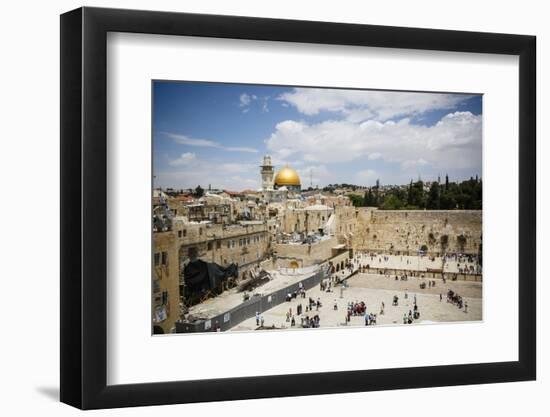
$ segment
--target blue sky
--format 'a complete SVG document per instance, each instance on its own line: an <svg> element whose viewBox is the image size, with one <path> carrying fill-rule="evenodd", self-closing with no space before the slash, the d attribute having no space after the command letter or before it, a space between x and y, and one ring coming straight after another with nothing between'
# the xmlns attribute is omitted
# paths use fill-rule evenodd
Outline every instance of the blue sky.
<svg viewBox="0 0 550 417"><path fill-rule="evenodd" d="M277 168L289 163L301 175L303 188L309 186L311 176L313 185L321 187L331 183L351 183L361 185L373 185L378 177L382 184L404 184L419 177L431 180L448 173L451 180L462 180L481 173L482 95L477 95L283 87L237 84L154 81L153 86L153 150L155 186L180 188L209 187L233 190L260 188L259 164L266 153L271 155Z"/></svg>

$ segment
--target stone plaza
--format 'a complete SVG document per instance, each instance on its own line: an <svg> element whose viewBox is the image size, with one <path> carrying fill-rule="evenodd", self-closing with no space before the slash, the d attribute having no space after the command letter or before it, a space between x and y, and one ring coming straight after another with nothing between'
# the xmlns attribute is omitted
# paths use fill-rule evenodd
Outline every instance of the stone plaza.
<svg viewBox="0 0 550 417"><path fill-rule="evenodd" d="M399 277L396 281L394 275L384 275L358 272L359 267L356 262L355 274L345 280L346 285L336 285L329 293L318 286L306 292L305 298L298 297L275 307L261 314L264 323L263 328L271 328L291 330L302 328L301 323L306 316L311 317L318 315L320 319L320 327L365 326L365 316L353 314L347 322L347 309L350 304L364 302L368 313L376 314L376 325L402 325L404 316L414 309L415 299L420 313L419 319L414 320L412 324L426 324L430 323L478 321L482 320L482 285L481 281L445 280L438 278L427 278L408 276L406 281ZM432 265L433 261L426 257L410 256L400 262L400 257L388 257L388 261L383 261L383 256L375 256L386 266L414 272L418 264ZM254 316L234 327L231 331L247 331L260 329ZM465 305L461 308L446 300L449 289L461 296ZM310 297L315 301L319 300L321 305L318 309L315 305L311 311L304 311ZM291 322L287 320L287 313L291 310L295 318L295 326L291 326ZM342 279L349 275L349 271L343 271L336 274ZM434 286L427 284L424 289L420 289L420 283L435 282ZM296 315L297 309L301 303L303 307L302 314ZM398 296L398 306L392 305L394 296ZM456 262L449 268L456 269ZM380 313L384 302L383 314Z"/></svg>

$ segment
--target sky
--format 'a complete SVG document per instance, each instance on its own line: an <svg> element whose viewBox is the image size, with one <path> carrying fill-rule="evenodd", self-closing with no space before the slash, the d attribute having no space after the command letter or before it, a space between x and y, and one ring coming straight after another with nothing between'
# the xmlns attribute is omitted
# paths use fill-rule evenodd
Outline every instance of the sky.
<svg viewBox="0 0 550 417"><path fill-rule="evenodd" d="M342 183L371 186L379 179L382 185L407 184L412 180L432 181L447 174L452 182L482 175L482 95L317 88L302 88L245 84L153 81L153 167L155 187L194 188L198 186L236 191L261 188L260 165L264 155L269 154L277 170L287 164L299 173L303 188Z"/></svg>

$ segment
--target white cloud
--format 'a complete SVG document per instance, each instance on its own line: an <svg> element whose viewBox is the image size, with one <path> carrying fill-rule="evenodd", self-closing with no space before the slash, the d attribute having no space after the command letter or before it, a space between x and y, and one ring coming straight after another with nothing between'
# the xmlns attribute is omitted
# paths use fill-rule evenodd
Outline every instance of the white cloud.
<svg viewBox="0 0 550 417"><path fill-rule="evenodd" d="M192 146L203 147L208 147L220 149L233 152L239 152L256 153L259 151L257 149L249 147L244 147L226 146L214 141L206 139L202 139L192 138L188 136L184 135L165 132L165 134L179 144Z"/></svg>
<svg viewBox="0 0 550 417"><path fill-rule="evenodd" d="M378 178L378 176L377 172L371 169L366 169L358 172L357 171L356 178L357 182L361 185L374 185L376 181Z"/></svg>
<svg viewBox="0 0 550 417"><path fill-rule="evenodd" d="M284 93L277 98L292 105L300 112L306 115L315 115L323 111L338 113L351 122L358 122L369 119L374 119L382 121L399 116L421 114L430 110L443 109L455 109L459 103L470 97L466 95L452 94L444 94L358 90L295 88L290 92Z"/></svg>
<svg viewBox="0 0 550 417"><path fill-rule="evenodd" d="M169 165L174 166L183 166L193 164L196 160L196 155L193 153L188 152L186 153L182 153L177 159L169 161Z"/></svg>
<svg viewBox="0 0 550 417"><path fill-rule="evenodd" d="M239 107L243 108L242 113L247 113L248 112L250 108L249 107L252 102L252 101L257 100L258 97L255 95L250 95L246 93L242 93L239 98Z"/></svg>
<svg viewBox="0 0 550 417"><path fill-rule="evenodd" d="M429 164L425 159L421 158L420 159L412 160L406 160L401 162L401 165L402 169L407 170L411 168L419 167L428 165Z"/></svg>
<svg viewBox="0 0 550 417"><path fill-rule="evenodd" d="M224 163L220 165L217 165L217 169L222 171L226 173L240 173L249 172L252 170L256 169L256 172L260 172L257 170L259 169L257 165L250 164L236 163Z"/></svg>
<svg viewBox="0 0 550 417"><path fill-rule="evenodd" d="M249 95L245 93L244 93L242 94L241 94L239 99L240 101L240 107L244 107L249 105L252 99L253 98Z"/></svg>
<svg viewBox="0 0 550 417"><path fill-rule="evenodd" d="M347 120L335 121L328 121L312 124L290 120L284 121L276 125L275 130L266 141L267 146L273 154L275 159L287 160L291 158L320 163L348 162L362 158L398 163L405 169L428 165L444 169L459 168L481 168L481 155L482 117L468 112L455 112L445 116L435 125L430 127L411 124L409 119L382 122L370 120L362 123L353 123Z"/></svg>
<svg viewBox="0 0 550 417"><path fill-rule="evenodd" d="M328 169L325 165L321 164L322 165L310 165L295 169L300 177L302 188L306 188L313 184L313 186L319 185L323 185L326 181L323 180L331 177L330 173ZM289 164L290 166L295 167L301 164Z"/></svg>
<svg viewBox="0 0 550 417"><path fill-rule="evenodd" d="M233 190L241 190L247 188L255 189L259 187L259 169L257 165L248 163L219 163L215 161L202 159L191 153L184 153L174 160L168 162L168 165L174 169L155 171L155 186L182 188L195 188L198 184L205 188L210 185L215 188L219 188Z"/></svg>

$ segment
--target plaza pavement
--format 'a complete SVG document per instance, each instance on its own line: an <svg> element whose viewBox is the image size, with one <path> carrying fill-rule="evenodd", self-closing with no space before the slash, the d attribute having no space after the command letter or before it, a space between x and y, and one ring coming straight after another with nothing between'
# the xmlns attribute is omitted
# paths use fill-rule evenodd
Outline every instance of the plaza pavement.
<svg viewBox="0 0 550 417"><path fill-rule="evenodd" d="M415 294L421 317L413 323L478 321L482 319L482 282L453 281L447 280L444 285L442 279L435 279L436 287L420 290L419 285L422 281L429 281L421 278L410 278L406 281L395 281L394 277L386 277L382 275L367 274L359 273L348 279L348 287L343 290L343 298L340 298L340 287L336 287L333 292L324 292L317 286L307 291L305 299L299 298L281 304L263 313L265 327L274 326L281 329L300 329L300 318L307 315L311 318L317 313L320 317L320 327L334 327L345 326L345 319L348 302L357 302L364 301L367 306L367 311L377 314L377 325L403 325L403 315L414 309L412 308ZM446 301L446 293L450 289L458 293L468 305L468 312ZM229 331L248 331L257 329L255 317L244 321ZM291 327L290 322L286 322L286 313L291 307L294 316L299 303L303 304L303 312L301 316L295 316L296 327ZM314 306L313 312L306 312L305 308L310 296L314 299L320 298L322 306L317 312ZM363 316L352 316L348 326L364 326L365 322ZM399 296L399 306L392 306L393 295ZM379 315L382 301L385 305L385 314ZM333 308L335 301L338 306L338 311ZM442 302L438 294L442 294ZM405 293L409 295L405 300Z"/></svg>

